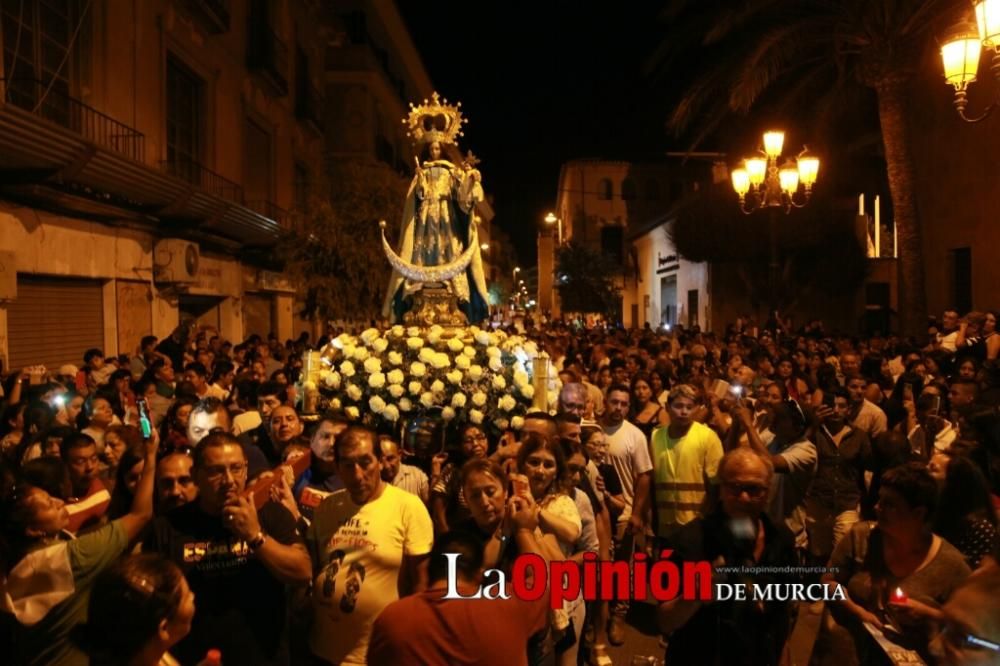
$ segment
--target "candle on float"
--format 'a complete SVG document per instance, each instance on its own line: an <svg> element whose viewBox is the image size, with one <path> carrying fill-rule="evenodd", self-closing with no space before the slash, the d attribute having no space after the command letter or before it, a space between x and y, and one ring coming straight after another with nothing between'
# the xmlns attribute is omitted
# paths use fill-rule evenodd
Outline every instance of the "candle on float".
<svg viewBox="0 0 1000 666"><path fill-rule="evenodd" d="M899 604L905 604L908 602L908 598L905 592L900 588L902 587L897 587L891 596L890 603Z"/></svg>

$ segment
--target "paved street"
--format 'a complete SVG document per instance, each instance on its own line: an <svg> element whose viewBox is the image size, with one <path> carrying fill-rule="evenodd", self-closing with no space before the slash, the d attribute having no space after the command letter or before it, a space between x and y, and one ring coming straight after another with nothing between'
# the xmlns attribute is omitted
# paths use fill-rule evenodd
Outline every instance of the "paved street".
<svg viewBox="0 0 1000 666"><path fill-rule="evenodd" d="M613 660L615 666L631 666L632 660L638 657L648 657L652 656L662 659L664 650L659 643L659 637L655 628L653 606L646 604L635 604L630 612L626 632L626 642L620 647L609 646L609 654ZM809 613L808 605L804 604L800 608L798 619L790 641L791 659L792 666L804 666L808 664L814 642L820 626L821 615Z"/></svg>

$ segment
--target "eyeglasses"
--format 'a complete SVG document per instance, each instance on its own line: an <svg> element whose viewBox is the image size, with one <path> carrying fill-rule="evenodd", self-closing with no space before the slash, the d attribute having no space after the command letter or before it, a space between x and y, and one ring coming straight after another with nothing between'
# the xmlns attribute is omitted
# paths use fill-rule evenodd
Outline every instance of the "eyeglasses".
<svg viewBox="0 0 1000 666"><path fill-rule="evenodd" d="M227 466L223 465L211 466L205 468L206 477L211 480L217 480L223 477L228 471L231 476L235 478L240 476L246 473L248 468L247 463L241 463Z"/></svg>
<svg viewBox="0 0 1000 666"><path fill-rule="evenodd" d="M752 484L723 483L723 486L726 491L737 497L745 493L752 499L759 499L767 493L769 487Z"/></svg>

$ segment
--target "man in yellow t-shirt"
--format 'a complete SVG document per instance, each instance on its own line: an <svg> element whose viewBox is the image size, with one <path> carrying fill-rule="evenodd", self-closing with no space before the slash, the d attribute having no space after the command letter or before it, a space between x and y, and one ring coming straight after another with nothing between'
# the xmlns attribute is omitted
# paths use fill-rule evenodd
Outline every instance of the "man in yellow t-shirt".
<svg viewBox="0 0 1000 666"><path fill-rule="evenodd" d="M658 537L669 539L679 528L704 514L705 502L710 486L716 482L718 466L723 454L722 444L715 432L706 426L693 420L693 414L700 401L698 391L693 386L681 384L671 390L668 400L671 425L655 430L651 438L652 458L654 469L654 529Z"/></svg>

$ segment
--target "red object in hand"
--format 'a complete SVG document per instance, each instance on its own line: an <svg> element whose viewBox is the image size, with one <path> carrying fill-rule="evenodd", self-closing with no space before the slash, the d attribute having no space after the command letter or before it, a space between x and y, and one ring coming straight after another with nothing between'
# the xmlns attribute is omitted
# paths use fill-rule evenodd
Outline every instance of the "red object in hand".
<svg viewBox="0 0 1000 666"><path fill-rule="evenodd" d="M890 603L897 604L906 604L908 601L908 597L904 591L898 586L890 596Z"/></svg>

